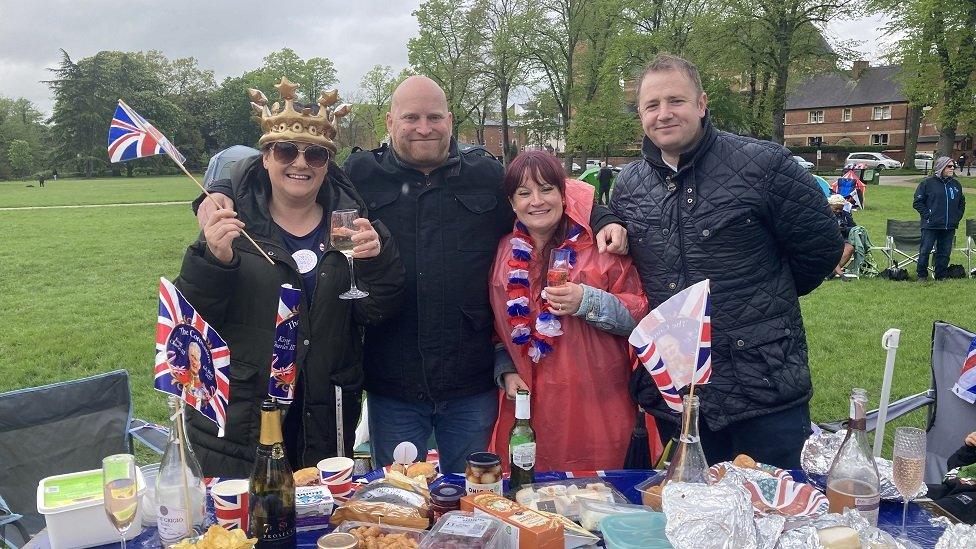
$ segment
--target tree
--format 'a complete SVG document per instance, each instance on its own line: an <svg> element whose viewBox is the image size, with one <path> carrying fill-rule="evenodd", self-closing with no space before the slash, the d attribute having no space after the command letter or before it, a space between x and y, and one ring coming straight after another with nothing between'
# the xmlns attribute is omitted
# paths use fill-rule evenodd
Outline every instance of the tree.
<svg viewBox="0 0 976 549"><path fill-rule="evenodd" d="M15 175L20 176L24 176L29 175L32 170L32 155L29 143L23 140L13 140L10 144L8 151L11 166Z"/></svg>
<svg viewBox="0 0 976 549"><path fill-rule="evenodd" d="M521 126L527 131L527 144L543 148L549 147L551 142L556 141L560 138L562 128L559 109L550 89L546 88L537 92L527 104L527 109L520 119Z"/></svg>
<svg viewBox="0 0 976 549"><path fill-rule="evenodd" d="M891 17L885 28L889 34L899 33L902 37L896 44L892 57L902 65L902 76L906 94L913 106L933 105L939 130L938 155L951 156L959 125L972 118L976 107L972 90L976 71L976 2L952 0L871 0L871 6L883 10Z"/></svg>
<svg viewBox="0 0 976 549"><path fill-rule="evenodd" d="M353 117L362 127L367 141L363 146L367 148L372 148L378 145L386 135L385 115L389 111L392 95L398 85L412 73L406 69L395 75L391 66L375 65L364 74L360 81L359 99L356 103L353 112Z"/></svg>
<svg viewBox="0 0 976 549"><path fill-rule="evenodd" d="M805 59L830 57L834 54L823 38L819 28L833 20L845 18L860 14L861 0L729 0L726 5L734 25L753 31L750 36L759 43L749 42L754 46L751 50L757 65L768 72L773 87L769 100L773 141L782 144L784 140L785 108L790 86L790 78L800 62ZM721 47L727 48L728 44L720 43Z"/></svg>
<svg viewBox="0 0 976 549"><path fill-rule="evenodd" d="M532 19L528 0L478 0L478 9L485 13L484 25L487 39L483 41L484 51L481 56L482 62L481 68L491 85L498 93L503 149L503 160L506 164L514 157L509 132L508 103L512 90L527 78L529 65L522 51L524 43L523 37L530 31ZM482 143L484 121L488 109L480 109Z"/></svg>
<svg viewBox="0 0 976 549"><path fill-rule="evenodd" d="M112 117L118 101L122 97L134 109L165 133L167 128L173 128L178 120L178 108L164 96L164 84L140 55L114 51L102 51L75 64L63 49L59 68L51 69L55 76L48 84L53 91L55 102L51 119L53 123L52 132L56 141L55 159L61 163L78 162L86 177L91 177L97 167L107 165L105 142L108 122ZM141 159L134 162L159 168L163 164L153 159ZM130 173L134 166L130 161L125 167Z"/></svg>
<svg viewBox="0 0 976 549"><path fill-rule="evenodd" d="M49 162L50 146L48 136L48 128L44 123L42 114L27 98L20 98L14 99L0 96L0 179L10 178L14 175L9 156L10 144L17 139L27 143L31 152L31 166L44 166Z"/></svg>
<svg viewBox="0 0 976 549"><path fill-rule="evenodd" d="M485 6L471 5L465 0L427 0L413 14L418 21L419 35L408 41L408 59L414 71L432 79L444 90L450 111L454 117L454 129L455 136L460 126L468 120L474 110L485 103L486 99L492 92L491 85L481 69L479 55L486 37L484 33L485 23Z"/></svg>

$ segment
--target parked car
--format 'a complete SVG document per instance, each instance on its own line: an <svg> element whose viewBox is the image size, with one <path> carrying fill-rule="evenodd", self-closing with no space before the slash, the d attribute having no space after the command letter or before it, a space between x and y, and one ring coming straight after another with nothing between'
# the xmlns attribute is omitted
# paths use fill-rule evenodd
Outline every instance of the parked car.
<svg viewBox="0 0 976 549"><path fill-rule="evenodd" d="M914 167L917 169L926 171L931 170L934 160L934 156L932 153L916 152L914 160Z"/></svg>
<svg viewBox="0 0 976 549"><path fill-rule="evenodd" d="M799 156L794 155L792 157L799 165L805 169L810 170L814 168L814 163L812 163Z"/></svg>
<svg viewBox="0 0 976 549"><path fill-rule="evenodd" d="M855 164L864 164L867 168L884 169L897 169L902 167L902 163L887 156L882 153L874 152L856 152L848 155L844 165Z"/></svg>

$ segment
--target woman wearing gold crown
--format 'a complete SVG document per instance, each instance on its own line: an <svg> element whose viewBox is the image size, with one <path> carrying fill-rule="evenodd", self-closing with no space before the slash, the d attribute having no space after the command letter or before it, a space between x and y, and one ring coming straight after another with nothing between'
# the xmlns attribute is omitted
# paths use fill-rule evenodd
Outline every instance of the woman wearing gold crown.
<svg viewBox="0 0 976 549"><path fill-rule="evenodd" d="M336 152L337 119L348 112L348 106L332 109L338 98L335 91L321 94L317 110L295 107L295 85L283 77L277 88L284 106L277 102L269 108L265 95L250 89L252 104L261 121L260 155L240 160L232 168L231 178L237 212L219 210L206 225L200 239L188 248L176 286L228 343L231 352L230 391L225 437L217 437L216 425L194 411L188 414L188 433L206 476L245 478L250 474L258 441L260 402L267 397L280 288L283 283L302 290L296 355L297 379L293 400L285 414L284 430L286 451L294 469L313 466L323 458L339 455L338 433L342 427L344 455L350 455L361 399L361 325L376 323L394 313L403 293L404 270L389 232L380 224L369 224L364 202L341 169L332 160ZM369 294L363 299L340 299L340 294L351 286L348 259L330 245L330 212L355 208L359 213L352 238L356 285ZM239 236L246 230L259 248ZM342 421L336 422L337 408L342 410Z"/></svg>

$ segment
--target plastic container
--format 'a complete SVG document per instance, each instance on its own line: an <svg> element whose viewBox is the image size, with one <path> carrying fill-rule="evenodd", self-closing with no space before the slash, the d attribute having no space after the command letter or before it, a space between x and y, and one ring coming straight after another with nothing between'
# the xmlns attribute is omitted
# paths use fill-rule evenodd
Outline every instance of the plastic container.
<svg viewBox="0 0 976 549"><path fill-rule="evenodd" d="M102 469L46 477L39 482L37 490L37 511L45 517L50 547L68 547L77 548L97 546L108 543L117 543L121 538L119 533L109 520L103 506ZM125 539L130 540L142 533L142 519L143 505L138 505L132 524L125 535ZM146 490L146 483L141 469L136 468L137 484L137 497L140 502Z"/></svg>
<svg viewBox="0 0 976 549"><path fill-rule="evenodd" d="M573 520L578 520L580 513L579 499L589 499L611 503L629 503L628 499L608 482L596 477L567 479L524 485L515 495L514 499L523 506L539 511L558 514Z"/></svg>
<svg viewBox="0 0 976 549"><path fill-rule="evenodd" d="M610 515L600 521L599 526L602 532L607 549L671 549L672 547L665 534L666 519L663 513L639 513Z"/></svg>
<svg viewBox="0 0 976 549"><path fill-rule="evenodd" d="M589 531L600 531L600 521L607 516L622 514L639 513L651 513L654 511L649 507L641 505L610 503L599 501L582 499L580 503L581 510L580 515L580 524Z"/></svg>
<svg viewBox="0 0 976 549"><path fill-rule="evenodd" d="M375 528L381 535L398 534L402 534L419 544L427 535L426 531L422 530L389 525L382 525L360 521L344 521L339 527L334 530L335 533L349 533L355 535L352 530L359 528L371 529Z"/></svg>
<svg viewBox="0 0 976 549"><path fill-rule="evenodd" d="M660 492L653 492L650 490L652 487L661 485L665 479L666 476L664 472L658 472L646 480L636 485L635 488L641 496L641 503L646 506L650 507L656 511L660 511L662 504Z"/></svg>
<svg viewBox="0 0 976 549"><path fill-rule="evenodd" d="M140 467L146 484L146 491L140 499L140 505L142 508L142 524L146 527L156 527L156 508L155 487L156 479L160 466L160 462L155 464L145 465Z"/></svg>
<svg viewBox="0 0 976 549"><path fill-rule="evenodd" d="M499 549L500 534L504 526L503 522L493 517L481 515L477 516L473 513L461 511L452 511L443 515L437 522L420 545L420 549L451 549L461 547L468 549Z"/></svg>

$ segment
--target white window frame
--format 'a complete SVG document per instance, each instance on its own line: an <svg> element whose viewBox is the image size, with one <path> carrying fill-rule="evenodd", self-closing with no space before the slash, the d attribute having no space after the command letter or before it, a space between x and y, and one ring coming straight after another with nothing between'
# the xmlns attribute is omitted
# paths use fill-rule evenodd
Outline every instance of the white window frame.
<svg viewBox="0 0 976 549"><path fill-rule="evenodd" d="M808 112L808 123L824 123L824 110L812 110Z"/></svg>
<svg viewBox="0 0 976 549"><path fill-rule="evenodd" d="M886 105L884 106L875 106L873 109L873 120L882 120L891 119L891 105Z"/></svg>
<svg viewBox="0 0 976 549"><path fill-rule="evenodd" d="M873 146L885 146L890 144L890 135L887 133L880 133L876 134L871 134L871 140Z"/></svg>
<svg viewBox="0 0 976 549"><path fill-rule="evenodd" d="M852 121L852 108L844 108L842 111L842 121L844 122L848 122Z"/></svg>

